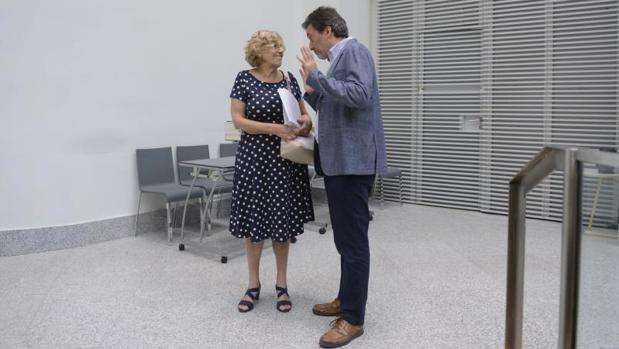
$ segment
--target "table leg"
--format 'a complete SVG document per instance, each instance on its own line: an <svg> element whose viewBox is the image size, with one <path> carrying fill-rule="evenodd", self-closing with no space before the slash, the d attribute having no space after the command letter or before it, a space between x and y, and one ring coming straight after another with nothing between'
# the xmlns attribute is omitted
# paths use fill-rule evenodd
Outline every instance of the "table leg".
<svg viewBox="0 0 619 349"><path fill-rule="evenodd" d="M199 170L197 168L193 168L193 179L187 193L186 199L184 205L181 228L181 241L183 240L184 236L184 228L186 213L187 208L191 193L193 188L195 184L196 178L197 180Z"/></svg>
<svg viewBox="0 0 619 349"><path fill-rule="evenodd" d="M207 230L210 231L211 229L211 220L209 206L212 201L214 193L214 191L220 178L223 178L218 174L213 181L213 185L211 189L208 197L205 204L204 211L205 209L204 214L203 214L206 220L207 224ZM201 226L200 238L200 242L202 242L203 236L203 226Z"/></svg>
<svg viewBox="0 0 619 349"><path fill-rule="evenodd" d="M587 229L590 233L592 226L593 220L595 212L599 199L600 189L601 191L602 178L599 178L598 181L593 203Z"/></svg>

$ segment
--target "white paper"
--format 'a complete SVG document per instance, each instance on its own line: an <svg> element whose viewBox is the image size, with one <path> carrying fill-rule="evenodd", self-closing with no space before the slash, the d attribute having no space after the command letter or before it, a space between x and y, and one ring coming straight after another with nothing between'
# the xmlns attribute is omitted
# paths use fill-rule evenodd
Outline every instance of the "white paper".
<svg viewBox="0 0 619 349"><path fill-rule="evenodd" d="M282 101L284 118L284 124L292 127L296 128L300 127L299 121L301 116L301 112L299 107L299 103L296 99L294 95L288 90L283 88L279 88L278 92Z"/></svg>

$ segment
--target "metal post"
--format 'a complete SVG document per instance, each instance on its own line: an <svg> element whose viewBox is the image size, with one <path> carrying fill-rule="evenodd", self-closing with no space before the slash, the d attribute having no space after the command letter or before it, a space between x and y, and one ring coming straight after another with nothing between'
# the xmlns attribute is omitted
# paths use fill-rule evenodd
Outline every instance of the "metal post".
<svg viewBox="0 0 619 349"><path fill-rule="evenodd" d="M510 183L509 204L508 231L508 248L506 302L506 320L505 349L520 349L522 345L523 294L524 282L525 230L526 202L525 191L521 182Z"/></svg>
<svg viewBox="0 0 619 349"><path fill-rule="evenodd" d="M523 310L525 242L526 194L557 168L562 167L564 153L562 149L545 148L528 163L510 182L508 228L508 249L507 272L505 340L505 349L522 349L522 332Z"/></svg>
<svg viewBox="0 0 619 349"><path fill-rule="evenodd" d="M577 326L581 248L581 223L583 162L619 167L619 155L590 149L573 149L545 148L514 177L510 183L508 230L507 300L506 308L505 349L521 349L522 345L523 298L524 278L526 194L555 169L564 169L564 200L562 234L561 279L558 349L575 349L577 342Z"/></svg>
<svg viewBox="0 0 619 349"><path fill-rule="evenodd" d="M559 339L558 348L563 349L576 349L579 282L580 272L581 228L581 201L582 163L576 159L576 149L565 150L564 171L564 207L562 239L561 283L559 329Z"/></svg>

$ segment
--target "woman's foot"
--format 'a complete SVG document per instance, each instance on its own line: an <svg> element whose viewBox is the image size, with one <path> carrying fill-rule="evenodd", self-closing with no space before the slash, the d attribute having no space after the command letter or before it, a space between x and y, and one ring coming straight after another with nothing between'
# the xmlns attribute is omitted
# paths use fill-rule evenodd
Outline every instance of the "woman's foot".
<svg viewBox="0 0 619 349"><path fill-rule="evenodd" d="M281 287L276 285L277 296L278 300L276 306L277 310L284 313L288 312L291 310L292 304L289 297L288 292L286 287Z"/></svg>
<svg viewBox="0 0 619 349"><path fill-rule="evenodd" d="M238 308L239 312L244 313L251 311L254 307L254 303L259 300L260 290L260 285L256 288L248 288L245 293L245 294L239 303Z"/></svg>

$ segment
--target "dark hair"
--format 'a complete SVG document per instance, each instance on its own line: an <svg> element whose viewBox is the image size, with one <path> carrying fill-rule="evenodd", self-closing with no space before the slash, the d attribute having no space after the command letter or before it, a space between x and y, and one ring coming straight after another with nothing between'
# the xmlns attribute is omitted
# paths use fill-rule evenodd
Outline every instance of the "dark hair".
<svg viewBox="0 0 619 349"><path fill-rule="evenodd" d="M340 38L348 38L348 31L346 22L333 7L321 6L308 15L302 26L305 30L311 24L314 28L320 32L324 31L326 27L330 26L335 37Z"/></svg>

